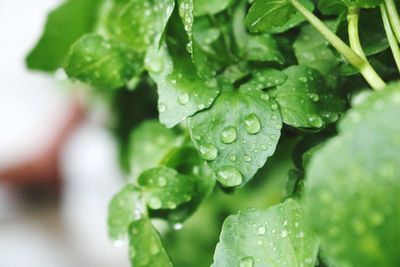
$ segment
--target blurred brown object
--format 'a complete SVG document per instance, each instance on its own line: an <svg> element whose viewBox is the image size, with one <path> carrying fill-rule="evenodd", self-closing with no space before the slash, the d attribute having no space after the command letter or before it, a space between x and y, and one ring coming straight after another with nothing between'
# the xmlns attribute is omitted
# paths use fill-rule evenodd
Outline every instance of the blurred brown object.
<svg viewBox="0 0 400 267"><path fill-rule="evenodd" d="M63 123L61 123L62 126L58 128L52 139L47 142L47 147L42 151L45 151L33 159L5 169L0 169L0 182L15 186L48 185L53 188L59 186L62 180L60 176L59 159L60 150L68 136L82 119L85 113L83 105L80 100L77 98L70 102L72 102Z"/></svg>

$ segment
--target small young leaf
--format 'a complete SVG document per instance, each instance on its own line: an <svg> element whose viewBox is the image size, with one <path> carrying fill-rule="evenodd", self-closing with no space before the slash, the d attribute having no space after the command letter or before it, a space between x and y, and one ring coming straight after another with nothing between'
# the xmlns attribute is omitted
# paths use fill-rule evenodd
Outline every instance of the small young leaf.
<svg viewBox="0 0 400 267"><path fill-rule="evenodd" d="M131 265L134 266L140 266L163 267L174 267L162 244L159 235L156 230L153 226L148 218L144 217L140 219L135 221L131 224L129 231L130 241L129 249Z"/></svg>
<svg viewBox="0 0 400 267"><path fill-rule="evenodd" d="M163 209L174 209L181 204L191 200L194 190L195 182L192 177L179 174L176 170L165 167L158 167L144 171L138 178L138 183L143 192L143 198L149 207L154 210Z"/></svg>
<svg viewBox="0 0 400 267"><path fill-rule="evenodd" d="M88 34L81 38L72 46L65 70L69 77L75 79L82 81L101 88L113 89L121 87L134 77L138 76L142 70L142 59L134 52L112 41L107 41L100 36L95 34Z"/></svg>
<svg viewBox="0 0 400 267"><path fill-rule="evenodd" d="M140 210L138 210L139 204L140 206L139 197L140 193L136 187L132 185L127 185L119 192L114 196L109 205L108 220L108 230L110 239L116 242L121 242L126 238L129 228L129 226L134 219L140 218Z"/></svg>
<svg viewBox="0 0 400 267"><path fill-rule="evenodd" d="M323 38L321 34L310 25L306 24L307 25L302 26L299 36L293 45L294 50L299 64L317 69L325 78L329 87L336 88L338 83L339 69L339 60L330 48L328 42Z"/></svg>
<svg viewBox="0 0 400 267"><path fill-rule="evenodd" d="M297 13L296 10L290 2L289 0L256 0L251 7L247 15L245 22L246 25L251 32L263 32L278 33L283 32L299 24L305 20L303 16ZM312 11L314 7L313 3L309 0L300 0L304 6Z"/></svg>
<svg viewBox="0 0 400 267"><path fill-rule="evenodd" d="M312 68L303 66L291 66L283 72L289 77L285 83L277 87L275 92L276 100L279 104L281 109L283 120L285 123L294 127L315 128L319 128L323 127L327 124L335 122L339 118L339 114L344 108L344 103L334 91L326 86L324 79L318 71Z"/></svg>
<svg viewBox="0 0 400 267"><path fill-rule="evenodd" d="M26 61L28 68L49 71L54 71L64 66L65 60L71 45L84 34L91 32L94 28L97 20L97 16L100 0L69 0L51 12L48 16L44 32L39 41L27 57Z"/></svg>
<svg viewBox="0 0 400 267"><path fill-rule="evenodd" d="M167 48L164 44L161 49L153 49L148 53L145 61L151 77L155 80L158 86L158 90L159 98L158 103L159 117L161 122L168 127L173 127L198 111L209 107L220 92L213 85L208 83L197 75L197 70L191 61L189 56L177 48L173 54L174 62Z"/></svg>
<svg viewBox="0 0 400 267"><path fill-rule="evenodd" d="M316 264L319 243L315 235L306 228L303 222L303 214L300 206L294 199L288 199L283 203L272 207L265 211L254 209L247 209L229 217L224 222L220 239L215 251L213 267L251 266L258 267L264 266L273 267L283 267L281 266L296 267L301 266L308 267L312 267Z"/></svg>
<svg viewBox="0 0 400 267"><path fill-rule="evenodd" d="M163 160L174 148L179 147L182 143L181 138L172 130L165 127L155 120L150 120L143 123L132 132L130 139L130 158L131 176L134 178L138 177L144 170L159 166Z"/></svg>
<svg viewBox="0 0 400 267"><path fill-rule="evenodd" d="M202 158L207 161L217 175L217 179L225 187L242 186L251 179L258 169L264 165L268 157L274 153L277 144L280 137L280 132L282 125L281 117L276 102L268 97L268 95L253 88L250 90L244 90L233 92L226 91L222 93L210 109L197 114L188 120L192 139L196 146Z"/></svg>
<svg viewBox="0 0 400 267"><path fill-rule="evenodd" d="M399 84L395 84L379 92L374 92L358 106L351 110L340 124L340 134L331 140L314 155L308 169L305 196L307 214L310 216L308 221L320 238L323 251L329 263L335 266L363 266L367 267L378 266L386 267L399 265L400 259L397 245L400 241L399 225L400 221L400 206L395 204L400 201L400 141L399 137L400 125L397 121L400 115L400 89Z"/></svg>

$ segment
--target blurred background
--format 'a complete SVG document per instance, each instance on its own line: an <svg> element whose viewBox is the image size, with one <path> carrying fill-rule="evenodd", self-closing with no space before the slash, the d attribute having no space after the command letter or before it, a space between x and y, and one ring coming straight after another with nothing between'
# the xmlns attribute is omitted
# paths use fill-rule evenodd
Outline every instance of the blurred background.
<svg viewBox="0 0 400 267"><path fill-rule="evenodd" d="M127 246L117 247L107 238L107 208L109 200L123 186L125 179L123 172L124 162L119 162L122 153L126 153L126 140L130 132L139 122L156 116L155 92L137 90L133 92L122 90L113 100L113 108L118 110L116 120L129 121L116 129L110 130L109 104L89 96L87 88L69 82L61 69L52 76L44 73L28 71L25 66L25 57L41 35L47 13L62 2L58 0L0 0L0 31L1 35L0 68L0 267L53 267L122 267L129 266ZM163 240L170 255L178 267L192 267L210 266L223 221L227 216L247 207L265 208L280 201L284 195L288 172L292 166L291 153L296 140L282 143L266 168L262 169L248 186L234 192L224 192L217 187L214 193L184 225L180 230L162 227Z"/></svg>
<svg viewBox="0 0 400 267"><path fill-rule="evenodd" d="M62 71L57 72L55 76L27 71L24 61L27 54L40 36L48 12L59 4L60 0L39 0L35 1L15 0L0 0L0 26L1 38L0 61L0 229L0 267L32 266L31 267L129 266L126 248L117 248L108 240L106 226L107 205L113 194L119 190L123 182L117 161L117 147L111 135L104 127L104 111L101 105L91 104L90 112L84 105L84 97L67 82Z"/></svg>

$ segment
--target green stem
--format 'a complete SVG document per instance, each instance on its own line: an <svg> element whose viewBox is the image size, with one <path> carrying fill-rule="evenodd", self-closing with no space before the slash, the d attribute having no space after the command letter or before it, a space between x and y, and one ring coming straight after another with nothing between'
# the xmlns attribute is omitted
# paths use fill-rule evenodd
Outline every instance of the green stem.
<svg viewBox="0 0 400 267"><path fill-rule="evenodd" d="M395 60L397 67L400 73L400 49L398 43L391 26L390 21L386 7L384 3L383 2L380 6L382 17L383 22L386 34L392 51L393 56Z"/></svg>
<svg viewBox="0 0 400 267"><path fill-rule="evenodd" d="M298 10L313 27L321 33L324 37L345 59L352 65L359 70L365 79L374 90L381 90L386 86L383 80L379 76L369 63L367 59L361 56L354 51L325 25L323 22L305 7L297 0L289 0L294 7Z"/></svg>
<svg viewBox="0 0 400 267"><path fill-rule="evenodd" d="M398 42L400 42L400 20L396 5L394 1L392 0L384 0L384 4L385 4L388 15L388 17L392 26L393 31L396 37Z"/></svg>

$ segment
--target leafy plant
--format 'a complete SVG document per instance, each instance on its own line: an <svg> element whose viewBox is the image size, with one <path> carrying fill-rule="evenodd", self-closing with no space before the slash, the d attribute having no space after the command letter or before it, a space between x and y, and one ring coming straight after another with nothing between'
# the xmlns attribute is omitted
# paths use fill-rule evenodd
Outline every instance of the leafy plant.
<svg viewBox="0 0 400 267"><path fill-rule="evenodd" d="M50 14L43 36L27 58L27 65L34 70L53 71L62 67L71 79L90 84L92 96L101 96L109 106L112 119L110 124L120 145L121 166L126 172L127 184L111 201L109 208L109 236L118 244L128 240L132 266L212 266L217 267L300 266L369 266L394 267L400 265L397 245L400 241L400 141L400 84L396 82L400 69L400 20L395 2L391 0L144 0L69 0Z"/></svg>

